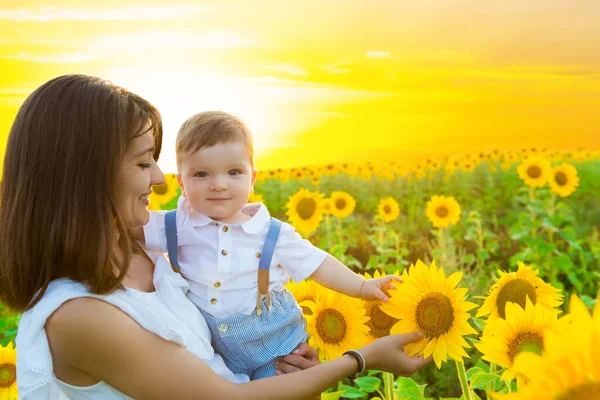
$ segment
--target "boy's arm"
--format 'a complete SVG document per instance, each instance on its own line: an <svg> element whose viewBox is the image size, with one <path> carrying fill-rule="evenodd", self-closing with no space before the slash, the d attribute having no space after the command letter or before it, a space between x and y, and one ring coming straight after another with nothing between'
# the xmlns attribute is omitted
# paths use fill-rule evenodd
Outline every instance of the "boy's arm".
<svg viewBox="0 0 600 400"><path fill-rule="evenodd" d="M387 301L390 296L386 293L387 289L396 289L391 280L402 282L399 277L390 275L380 278L370 279L366 280L362 277L351 270L331 255L328 255L319 267L313 273L310 278L323 286L352 297L359 297L365 300L376 300Z"/></svg>
<svg viewBox="0 0 600 400"><path fill-rule="evenodd" d="M361 297L361 288L365 281L365 279L351 270L331 255L327 255L325 259L315 271L310 276L311 279L328 288L352 297Z"/></svg>

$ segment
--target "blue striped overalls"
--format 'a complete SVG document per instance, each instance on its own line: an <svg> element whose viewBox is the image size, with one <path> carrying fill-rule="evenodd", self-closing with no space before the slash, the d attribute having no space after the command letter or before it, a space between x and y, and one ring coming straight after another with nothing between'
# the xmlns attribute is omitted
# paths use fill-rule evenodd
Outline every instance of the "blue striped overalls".
<svg viewBox="0 0 600 400"><path fill-rule="evenodd" d="M270 266L281 227L281 222L272 218L259 261L257 307L252 314L239 313L225 318L216 318L202 310L201 311L211 331L213 347L223 358L227 366L235 373L247 374L252 380L273 376L275 371L274 362L278 357L289 354L300 344L307 341L306 324L301 309L289 291L275 292L268 292ZM165 225L169 258L172 265L179 267L177 252L176 209L165 214Z"/></svg>

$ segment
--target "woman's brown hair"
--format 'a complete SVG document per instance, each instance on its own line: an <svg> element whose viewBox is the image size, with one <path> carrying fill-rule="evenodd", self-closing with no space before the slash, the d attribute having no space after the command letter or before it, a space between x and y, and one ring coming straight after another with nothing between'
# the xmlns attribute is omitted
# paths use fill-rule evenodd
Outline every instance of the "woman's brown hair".
<svg viewBox="0 0 600 400"><path fill-rule="evenodd" d="M4 161L4 171L0 189L0 301L16 311L29 309L38 302L52 280L64 277L88 284L92 293L103 294L119 288L128 268L132 252L132 242L115 207L115 188L119 168L126 151L129 140L145 133L144 127L151 126L155 140L154 158L158 159L162 141L162 122L159 112L150 103L139 96L99 78L81 75L66 75L48 81L32 93L20 108L10 131Z"/></svg>

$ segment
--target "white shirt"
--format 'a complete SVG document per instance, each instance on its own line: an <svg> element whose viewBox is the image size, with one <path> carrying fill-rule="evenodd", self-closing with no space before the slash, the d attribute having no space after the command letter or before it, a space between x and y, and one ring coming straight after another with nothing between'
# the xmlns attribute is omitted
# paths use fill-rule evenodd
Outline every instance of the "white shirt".
<svg viewBox="0 0 600 400"><path fill-rule="evenodd" d="M252 217L242 224L228 224L215 221L208 217L191 210L185 196L180 196L178 203L176 221L180 272L190 285L188 297L201 309L217 318L224 318L238 313L249 314L255 310L258 291L257 275L259 258L270 224L270 214L262 203L252 203L245 206L242 211ZM276 246L270 269L269 291L282 291L290 277L296 282L302 281L311 275L327 257L327 253L317 248L300 236L290 224L283 223ZM146 247L152 251L167 252L164 216L165 212L151 212L150 222L144 228Z"/></svg>
<svg viewBox="0 0 600 400"><path fill-rule="evenodd" d="M130 398L103 382L87 387L78 387L61 382L53 373L52 359L44 326L48 317L65 302L71 299L81 297L94 297L107 302L119 308L133 319L143 328L165 339L176 343L201 359L219 375L233 382L240 383L250 381L246 375L234 374L227 368L221 356L213 351L210 331L202 315L186 296L189 285L180 275L174 272L163 255L149 253L155 264L153 281L156 291L148 293L129 288L104 295L93 295L86 285L65 278L52 281L40 301L32 308L23 314L20 321L16 340L17 348L17 381L20 400L57 399L61 390L71 400L101 400L128 399Z"/></svg>

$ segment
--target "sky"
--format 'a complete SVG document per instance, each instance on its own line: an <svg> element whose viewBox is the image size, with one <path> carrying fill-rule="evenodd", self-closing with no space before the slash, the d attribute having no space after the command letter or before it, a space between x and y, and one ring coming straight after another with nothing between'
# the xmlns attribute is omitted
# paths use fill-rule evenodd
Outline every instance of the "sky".
<svg viewBox="0 0 600 400"><path fill-rule="evenodd" d="M165 172L175 172L174 143L177 130L184 120L198 111L220 109L244 118L254 135L258 169L339 162L401 161L420 156L435 156L492 149L600 147L600 6L598 0L507 0L500 2L473 0L379 0L371 2L350 0L283 2L279 0L223 0L158 2L152 0L56 1L0 0L0 158L4 153L5 141L19 106L36 87L59 75L77 73L100 76L145 97L162 112L165 134L160 164Z"/></svg>

